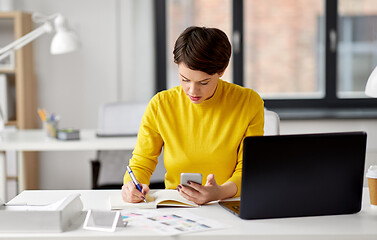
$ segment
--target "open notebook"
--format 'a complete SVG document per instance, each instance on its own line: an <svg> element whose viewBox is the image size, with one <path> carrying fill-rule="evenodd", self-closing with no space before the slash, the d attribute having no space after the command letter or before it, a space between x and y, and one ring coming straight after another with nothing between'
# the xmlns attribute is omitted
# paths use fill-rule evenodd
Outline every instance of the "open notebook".
<svg viewBox="0 0 377 240"><path fill-rule="evenodd" d="M182 197L177 190L166 189L162 190L151 190L146 196L147 203L143 202L137 203L132 203L124 202L122 198L121 194L117 195L113 195L109 197L111 208L112 210L116 210L130 208L156 208L160 206L183 207L199 207L199 205Z"/></svg>

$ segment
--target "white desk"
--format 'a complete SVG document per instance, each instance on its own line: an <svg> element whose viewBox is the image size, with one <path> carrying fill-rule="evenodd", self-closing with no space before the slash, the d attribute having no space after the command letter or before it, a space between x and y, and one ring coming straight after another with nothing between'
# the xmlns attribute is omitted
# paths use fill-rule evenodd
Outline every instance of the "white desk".
<svg viewBox="0 0 377 240"><path fill-rule="evenodd" d="M17 151L18 173L18 188L20 192L25 189L24 175L24 168L22 158L22 151L76 151L99 150L132 150L136 143L137 137L96 137L96 130L80 130L80 140L76 140L64 141L55 139L47 138L42 129L37 129L35 130L26 130L8 131L0 132L0 151ZM0 197L5 198L6 192L6 183L5 179L7 175L5 166L5 162L0 153Z"/></svg>
<svg viewBox="0 0 377 240"><path fill-rule="evenodd" d="M191 209L193 213L225 223L229 228L218 230L194 233L172 237L167 237L154 232L134 227L119 228L113 233L91 231L82 229L84 215L68 231L61 233L0 233L0 239L53 239L57 238L62 239L162 239L191 239L189 240L202 239L208 240L215 239L261 239L265 240L274 239L306 240L327 239L337 239L341 240L354 239L377 239L377 210L370 207L368 189L365 187L363 195L363 208L358 214L315 217L290 218L259 220L242 220L226 211L216 204L209 206L203 206L199 208ZM58 200L70 193L81 193L82 200L84 205L84 210L91 209L89 208L107 210L110 208L108 200L109 196L113 194L120 194L120 190L61 190L59 191L25 191L9 202L14 204L22 202L27 202L30 204L50 203ZM163 208L161 211L171 210L171 208Z"/></svg>

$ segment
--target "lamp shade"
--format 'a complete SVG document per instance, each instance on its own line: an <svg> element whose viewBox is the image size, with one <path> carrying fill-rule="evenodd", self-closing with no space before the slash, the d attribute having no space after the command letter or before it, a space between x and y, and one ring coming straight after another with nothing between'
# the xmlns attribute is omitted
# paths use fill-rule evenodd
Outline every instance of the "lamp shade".
<svg viewBox="0 0 377 240"><path fill-rule="evenodd" d="M56 33L52 40L50 50L51 54L62 54L71 52L77 50L79 47L79 42L77 37L74 32L70 31L67 26L66 21L66 20L62 15L58 15L55 20L54 25L55 23L55 27Z"/></svg>
<svg viewBox="0 0 377 240"><path fill-rule="evenodd" d="M55 34L55 35L52 40L50 50L51 54L62 54L71 52L77 50L79 47L78 39L74 33L67 31L60 31Z"/></svg>
<svg viewBox="0 0 377 240"><path fill-rule="evenodd" d="M365 92L366 95L375 98L377 98L377 65L369 77L366 85Z"/></svg>

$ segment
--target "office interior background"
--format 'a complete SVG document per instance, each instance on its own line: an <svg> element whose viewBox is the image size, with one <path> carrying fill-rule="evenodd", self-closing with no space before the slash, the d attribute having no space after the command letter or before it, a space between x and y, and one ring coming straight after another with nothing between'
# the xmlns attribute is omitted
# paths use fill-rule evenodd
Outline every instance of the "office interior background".
<svg viewBox="0 0 377 240"><path fill-rule="evenodd" d="M143 0L14 0L14 10L47 14L62 13L67 19L72 29L78 34L81 44L80 51L64 55L54 56L48 52L52 36L47 34L33 42L37 84L38 106L61 116L60 127L70 127L84 129L97 127L98 113L101 104L114 101L146 102L162 87L169 88L179 84L177 69L173 61L172 51L175 39L188 26L193 25L222 28L232 40L235 53L223 80L240 83L259 92L266 102L266 106L281 114L281 134L351 131L367 131L368 137L366 167L377 162L377 101L366 97L363 91L369 75L377 63L377 0L338 0L336 9L328 16L327 0L167 0L163 1ZM95 158L95 152L40 152L39 189L91 189L91 169L90 160ZM337 18L337 49L335 61L326 48L328 26L332 23L331 18ZM156 42L166 46L160 60ZM238 22L235 9L239 10L241 4L242 20ZM155 4L167 4L157 12ZM234 29L242 26L242 35Z"/></svg>

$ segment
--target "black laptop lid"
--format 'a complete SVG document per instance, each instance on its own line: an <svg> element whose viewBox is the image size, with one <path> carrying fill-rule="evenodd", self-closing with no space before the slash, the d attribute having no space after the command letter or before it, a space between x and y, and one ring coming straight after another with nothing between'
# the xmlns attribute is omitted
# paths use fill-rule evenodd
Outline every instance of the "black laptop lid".
<svg viewBox="0 0 377 240"><path fill-rule="evenodd" d="M366 132L349 132L341 133L266 136L244 138L243 170L240 212L240 217L246 219L312 216L355 213L361 210L362 191L364 171L366 144Z"/></svg>

